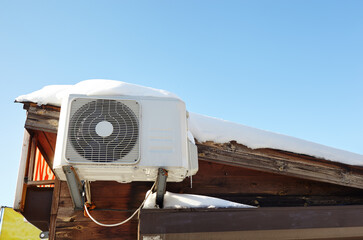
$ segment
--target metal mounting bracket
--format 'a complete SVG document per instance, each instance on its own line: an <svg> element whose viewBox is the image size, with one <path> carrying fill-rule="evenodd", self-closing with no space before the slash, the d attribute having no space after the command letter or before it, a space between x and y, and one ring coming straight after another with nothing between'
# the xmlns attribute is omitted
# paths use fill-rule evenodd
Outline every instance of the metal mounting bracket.
<svg viewBox="0 0 363 240"><path fill-rule="evenodd" d="M166 188L166 183L168 175L168 171L162 168L159 168L158 170L158 174L156 184L156 204L161 208L163 208L164 196Z"/></svg>
<svg viewBox="0 0 363 240"><path fill-rule="evenodd" d="M44 231L46 232L41 232L39 235L40 239L48 239L49 237L49 231Z"/></svg>
<svg viewBox="0 0 363 240"><path fill-rule="evenodd" d="M71 196L74 206L75 209L79 210L83 209L84 202L83 185L83 184L79 179L77 174L72 166L63 166L63 170L66 176L67 180L68 187L70 191Z"/></svg>

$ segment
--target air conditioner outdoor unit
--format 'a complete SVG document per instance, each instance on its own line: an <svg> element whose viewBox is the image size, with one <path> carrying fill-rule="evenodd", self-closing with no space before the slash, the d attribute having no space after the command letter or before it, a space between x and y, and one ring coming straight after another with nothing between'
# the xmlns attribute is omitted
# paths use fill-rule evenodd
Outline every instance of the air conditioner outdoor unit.
<svg viewBox="0 0 363 240"><path fill-rule="evenodd" d="M67 180L63 170L63 166L72 166L81 180L94 181L98 180L107 181L112 180L120 182L143 181L155 181L159 167L168 170L168 181L181 181L186 177L195 174L198 169L197 151L195 144L188 140L187 114L184 102L176 98L136 96L91 96L71 94L62 104L53 168L60 180Z"/></svg>

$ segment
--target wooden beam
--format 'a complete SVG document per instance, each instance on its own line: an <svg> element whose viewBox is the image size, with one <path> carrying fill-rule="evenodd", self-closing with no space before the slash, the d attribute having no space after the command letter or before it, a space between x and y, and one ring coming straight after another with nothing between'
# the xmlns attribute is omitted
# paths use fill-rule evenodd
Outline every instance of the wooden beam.
<svg viewBox="0 0 363 240"><path fill-rule="evenodd" d="M213 162L235 166L243 167L256 170L274 173L311 180L358 188L363 189L363 167L358 167L316 158L309 156L269 149L264 149L252 150L243 145L232 142L224 144L218 144L210 142L205 143L197 143L198 148L199 160L203 160Z"/></svg>
<svg viewBox="0 0 363 240"><path fill-rule="evenodd" d="M179 233L157 234L142 234L138 239L152 239L175 240L221 240L219 239L228 240L242 240L246 239L251 240L291 240L295 239L314 240L361 240L363 235L363 227L353 227L349 228L326 228L304 229L295 229L273 230L244 231L213 232L187 233Z"/></svg>
<svg viewBox="0 0 363 240"><path fill-rule="evenodd" d="M59 110L60 108L49 106L38 106L35 104L27 103L23 105L25 106L24 107L27 111L27 118L25 124L25 128L35 130L45 131L46 132L57 133L58 125L59 114L60 114Z"/></svg>
<svg viewBox="0 0 363 240"><path fill-rule="evenodd" d="M163 239L183 239L174 237L184 234L185 239L221 239L219 238L211 238L214 233L220 237L224 236L223 239L311 239L335 237L363 237L363 205L358 206L309 207L290 207L243 209L143 209L140 214L140 234L142 240L145 237L155 237L159 236ZM274 233L274 235L266 236L266 230L269 234ZM286 231L291 231L288 235ZM261 237L268 236L268 238Z"/></svg>
<svg viewBox="0 0 363 240"><path fill-rule="evenodd" d="M32 137L30 151L30 155L28 161L28 167L27 182L33 180L34 166L35 162L36 150L37 143L36 145L36 138Z"/></svg>
<svg viewBox="0 0 363 240"><path fill-rule="evenodd" d="M363 204L363 189L349 187L328 183L315 181L278 174L227 165L208 161L199 160L199 171L193 177L193 188L190 187L190 179L186 179L180 183L173 183L171 182L167 184L167 191L177 193L198 194L215 197L236 202L263 207L290 206L306 206L339 205Z"/></svg>
<svg viewBox="0 0 363 240"><path fill-rule="evenodd" d="M28 186L32 186L47 185L51 185L55 183L55 180L40 180L38 181L28 181L27 184Z"/></svg>

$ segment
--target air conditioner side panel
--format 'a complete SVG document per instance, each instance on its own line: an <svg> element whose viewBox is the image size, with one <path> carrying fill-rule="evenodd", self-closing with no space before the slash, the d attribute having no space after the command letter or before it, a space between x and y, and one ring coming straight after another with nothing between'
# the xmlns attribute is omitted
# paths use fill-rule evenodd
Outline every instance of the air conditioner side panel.
<svg viewBox="0 0 363 240"><path fill-rule="evenodd" d="M60 180L65 181L66 177L63 171L62 166L69 165L65 160L63 156L64 156L64 153L65 149L64 149L66 138L66 131L68 128L68 122L67 120L69 116L70 101L69 102L67 98L63 100L61 107L60 115L58 125L57 139L56 141L55 154L54 158L53 167L55 173Z"/></svg>
<svg viewBox="0 0 363 240"><path fill-rule="evenodd" d="M188 170L187 127L185 104L181 101L146 100L141 102L141 137L140 141L141 145L141 156L140 167L148 166L163 167L167 169L171 169L174 167L182 167Z"/></svg>

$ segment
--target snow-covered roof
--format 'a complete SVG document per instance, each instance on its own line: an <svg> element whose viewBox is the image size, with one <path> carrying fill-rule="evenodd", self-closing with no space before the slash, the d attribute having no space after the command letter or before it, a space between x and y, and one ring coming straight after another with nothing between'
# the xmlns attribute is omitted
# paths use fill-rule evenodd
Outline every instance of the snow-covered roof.
<svg viewBox="0 0 363 240"><path fill-rule="evenodd" d="M189 129L194 138L201 142L212 141L216 143L226 143L232 141L242 144L252 149L269 148L303 154L332 161L353 165L363 166L363 155L350 152L329 147L319 144L288 136L270 132L250 127L237 123L227 121L194 113L190 113L189 122ZM21 102L32 102L41 105L47 105L61 106L62 101L69 93L82 94L93 96L97 95L110 96L118 95L147 96L175 98L181 99L174 94L166 91L113 80L104 80L97 79L93 80L88 80L80 82L74 85L53 85L47 86L37 91L17 97L14 101Z"/></svg>
<svg viewBox="0 0 363 240"><path fill-rule="evenodd" d="M301 154L307 155L332 161L339 162L351 165L363 166L363 155L358 154L330 147L293 137L267 131L224 120L206 116L194 113L190 113L189 124L189 128L195 139L201 142L211 141L217 143L226 143L232 141L242 144L252 149L258 149L265 148L276 149Z"/></svg>

